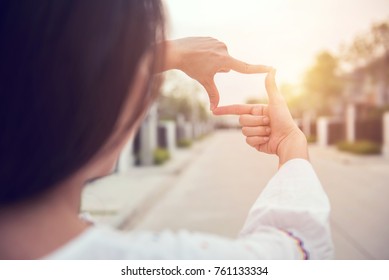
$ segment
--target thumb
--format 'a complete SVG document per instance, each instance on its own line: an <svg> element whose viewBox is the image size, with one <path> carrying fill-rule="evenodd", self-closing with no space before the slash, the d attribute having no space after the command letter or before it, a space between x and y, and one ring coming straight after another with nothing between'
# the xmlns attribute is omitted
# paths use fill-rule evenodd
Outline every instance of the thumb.
<svg viewBox="0 0 389 280"><path fill-rule="evenodd" d="M279 102L279 101L283 99L282 95L279 93L275 80L275 76L276 70L273 68L267 75L265 81L265 85L266 89L269 99L269 103Z"/></svg>
<svg viewBox="0 0 389 280"><path fill-rule="evenodd" d="M219 100L219 93L217 88L213 79L211 79L203 84L203 85L207 92L209 96L210 102L210 109L213 110L218 106Z"/></svg>

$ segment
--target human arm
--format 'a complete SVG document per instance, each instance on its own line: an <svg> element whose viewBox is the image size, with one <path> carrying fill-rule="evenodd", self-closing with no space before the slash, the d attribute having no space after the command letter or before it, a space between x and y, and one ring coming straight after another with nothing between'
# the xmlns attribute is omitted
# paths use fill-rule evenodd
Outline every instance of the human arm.
<svg viewBox="0 0 389 280"><path fill-rule="evenodd" d="M181 39L166 41L164 42L165 58L165 62L163 66L162 71L173 69L177 69L182 71L192 78L198 81L205 89L208 93L211 105L211 110L215 109L218 105L219 101L219 93L214 81L214 77L216 73L225 72L232 70L246 74L261 73L265 73L269 71L270 67L262 65L255 65L246 63L236 59L229 55L227 47L224 43L209 37L190 37Z"/></svg>
<svg viewBox="0 0 389 280"><path fill-rule="evenodd" d="M249 214L241 235L246 237L254 235L264 227L270 227L286 234L296 241L296 245L308 258L319 259L333 258L333 248L329 223L330 203L308 159L307 142L304 135L294 122L284 99L277 89L275 82L275 71L270 71L266 79L266 87L269 98L269 105L235 105L220 107L214 110L215 115L232 114L240 114L240 122L243 127L242 131L246 138L247 143L261 152L279 155L279 170L270 181L253 206ZM267 126L271 129L270 135L264 131Z"/></svg>

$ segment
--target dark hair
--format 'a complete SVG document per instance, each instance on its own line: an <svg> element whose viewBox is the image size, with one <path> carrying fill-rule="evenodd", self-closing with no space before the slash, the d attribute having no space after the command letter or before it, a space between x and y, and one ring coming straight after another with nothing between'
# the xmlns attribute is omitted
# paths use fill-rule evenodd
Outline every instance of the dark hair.
<svg viewBox="0 0 389 280"><path fill-rule="evenodd" d="M145 53L151 50L153 61L159 61L155 45L157 41L164 39L164 21L162 3L158 0L54 0L15 1L9 0L0 3L0 131L0 206L22 201L42 194L74 173L88 162L103 146L112 134L123 104L129 97L129 90L137 71L140 60ZM140 116L154 98L151 94L143 94L138 100L128 125L133 125L135 120ZM151 72L148 82L151 83ZM150 68L156 67L155 62Z"/></svg>

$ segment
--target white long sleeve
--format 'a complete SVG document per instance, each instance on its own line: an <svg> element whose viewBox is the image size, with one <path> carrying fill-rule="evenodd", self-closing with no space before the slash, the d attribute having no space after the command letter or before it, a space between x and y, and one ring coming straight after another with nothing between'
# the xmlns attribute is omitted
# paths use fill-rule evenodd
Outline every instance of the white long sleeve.
<svg viewBox="0 0 389 280"><path fill-rule="evenodd" d="M96 226L88 230L58 250L46 257L52 259L302 259L306 258L317 259L327 259L333 257L333 250L328 221L330 208L328 200L310 163L301 159L295 159L286 163L271 180L253 206L242 231L238 239L229 239L214 235L181 231L177 233L166 231L155 233L145 231L121 232L112 229Z"/></svg>
<svg viewBox="0 0 389 280"><path fill-rule="evenodd" d="M240 236L246 236L255 234L258 230L258 226L267 226L275 228L285 232L303 243L300 246L304 253L308 254L307 258L314 259L328 259L333 258L333 248L329 224L330 205L327 196L323 190L321 185L312 166L308 161L301 159L295 159L289 161L283 165L274 177L270 181L250 211L248 217Z"/></svg>

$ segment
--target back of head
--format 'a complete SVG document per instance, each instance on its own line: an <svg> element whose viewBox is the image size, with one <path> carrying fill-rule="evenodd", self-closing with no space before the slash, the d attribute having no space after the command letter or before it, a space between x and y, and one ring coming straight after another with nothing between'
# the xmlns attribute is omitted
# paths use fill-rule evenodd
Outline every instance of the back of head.
<svg viewBox="0 0 389 280"><path fill-rule="evenodd" d="M117 0L113 1L97 0L47 0L23 1L7 0L0 3L0 135L0 206L18 202L37 196L45 192L74 173L88 162L101 148L112 133L124 102L127 97L141 58L147 50L152 50L156 40L163 40L163 14L160 0ZM135 108L144 108L153 97L145 94L139 98L139 105ZM133 112L130 122L134 121L142 111Z"/></svg>

